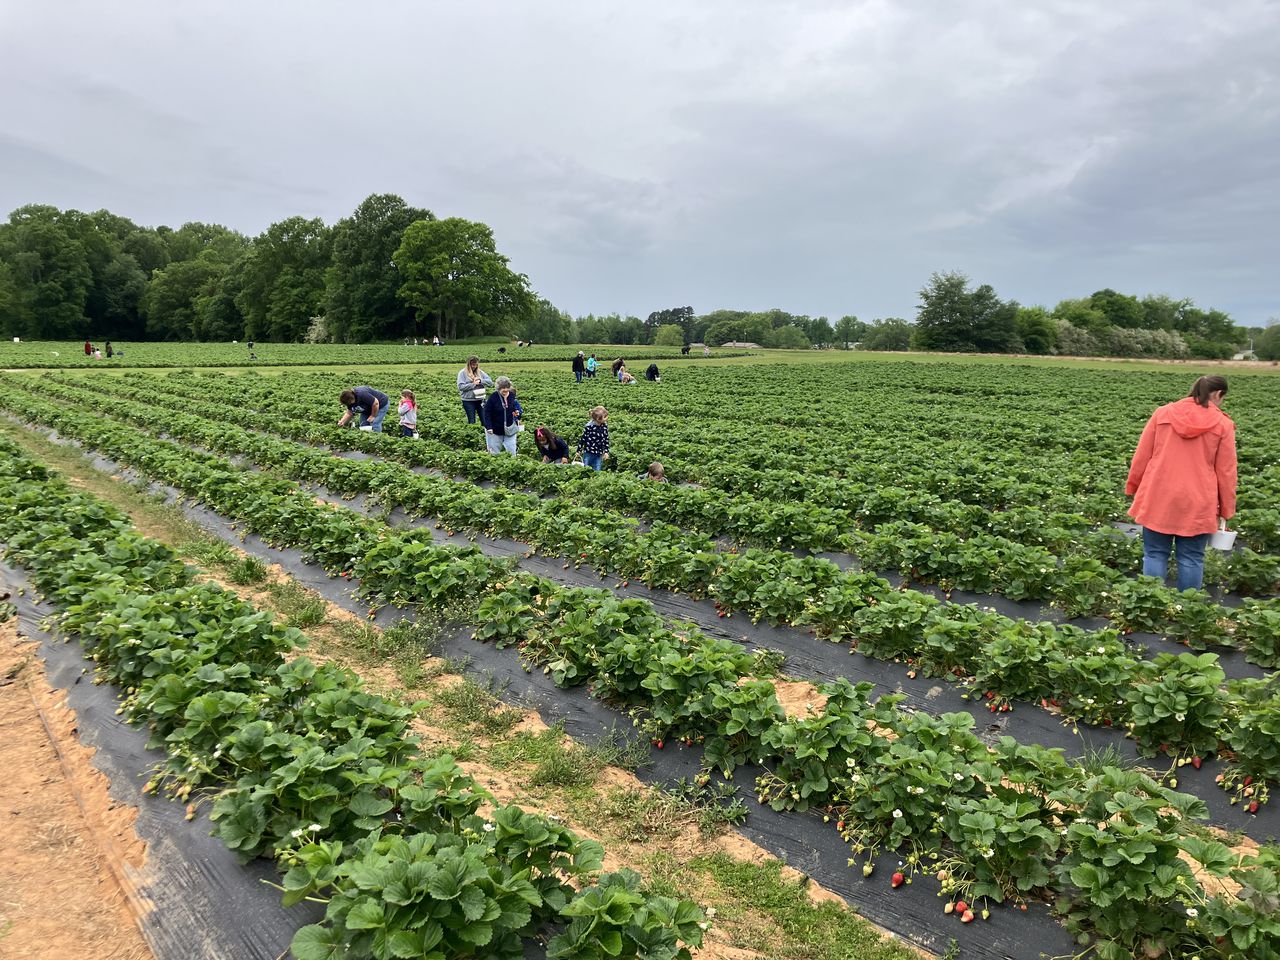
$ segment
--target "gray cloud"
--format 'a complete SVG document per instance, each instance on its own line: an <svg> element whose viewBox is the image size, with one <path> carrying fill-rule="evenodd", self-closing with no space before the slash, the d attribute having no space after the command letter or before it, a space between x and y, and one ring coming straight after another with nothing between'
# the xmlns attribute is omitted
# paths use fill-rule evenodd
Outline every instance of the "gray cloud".
<svg viewBox="0 0 1280 960"><path fill-rule="evenodd" d="M218 220L252 233L292 213L337 219L372 191L391 191L439 213L483 219L539 291L572 312L646 312L667 305L781 307L812 314L912 315L916 292L932 270L958 268L1024 302L1049 302L1108 286L1135 292L1164 291L1224 307L1251 324L1279 312L1280 114L1280 5L1266 0L1234 0L1211 7L1195 0L1058 0L1042 3L714 0L698 4L471 3L228 3L204 10L153 1L112 7L79 2L39 5L0 0L0 81L8 92L0 126L0 207L39 202L114 210L145 223Z"/></svg>

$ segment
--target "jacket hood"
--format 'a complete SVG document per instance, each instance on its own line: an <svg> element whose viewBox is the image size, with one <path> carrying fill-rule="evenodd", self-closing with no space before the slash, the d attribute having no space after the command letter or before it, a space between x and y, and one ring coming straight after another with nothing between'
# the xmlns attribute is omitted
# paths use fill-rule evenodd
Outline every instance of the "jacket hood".
<svg viewBox="0 0 1280 960"><path fill-rule="evenodd" d="M1189 440L1216 429L1226 417L1220 409L1214 406L1202 407L1193 399L1189 397L1166 405L1162 409L1162 420L1170 425L1177 435Z"/></svg>

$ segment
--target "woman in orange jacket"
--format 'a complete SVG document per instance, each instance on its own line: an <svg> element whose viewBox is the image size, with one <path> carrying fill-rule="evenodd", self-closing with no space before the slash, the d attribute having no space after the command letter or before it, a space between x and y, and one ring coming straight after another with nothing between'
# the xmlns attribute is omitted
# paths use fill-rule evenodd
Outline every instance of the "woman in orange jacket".
<svg viewBox="0 0 1280 960"><path fill-rule="evenodd" d="M1235 511L1237 470L1234 423L1221 409L1228 382L1221 376L1199 377L1187 398L1159 407L1147 423L1133 457L1126 486L1126 494L1134 497L1129 513L1143 529L1143 575L1165 579L1170 555L1176 547L1178 590L1199 589L1203 583L1204 552L1211 533L1224 527Z"/></svg>

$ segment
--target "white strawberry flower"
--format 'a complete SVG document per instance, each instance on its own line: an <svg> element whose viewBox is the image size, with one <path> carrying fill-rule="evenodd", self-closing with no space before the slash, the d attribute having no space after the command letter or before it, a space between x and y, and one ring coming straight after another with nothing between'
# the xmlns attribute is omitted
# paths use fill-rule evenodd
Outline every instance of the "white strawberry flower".
<svg viewBox="0 0 1280 960"><path fill-rule="evenodd" d="M903 812L899 809L895 809L893 812L893 819L901 819L903 816Z"/></svg>

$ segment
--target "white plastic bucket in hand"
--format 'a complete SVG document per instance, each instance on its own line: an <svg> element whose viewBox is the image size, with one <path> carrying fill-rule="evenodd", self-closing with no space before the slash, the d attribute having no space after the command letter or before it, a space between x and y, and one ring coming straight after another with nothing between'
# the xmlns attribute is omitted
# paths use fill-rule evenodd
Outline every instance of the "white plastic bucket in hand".
<svg viewBox="0 0 1280 960"><path fill-rule="evenodd" d="M1236 531L1220 530L1212 534L1210 542L1211 547L1224 552L1232 550L1237 535Z"/></svg>
<svg viewBox="0 0 1280 960"><path fill-rule="evenodd" d="M369 432L373 431L373 425L365 425L358 428L362 431Z"/></svg>

